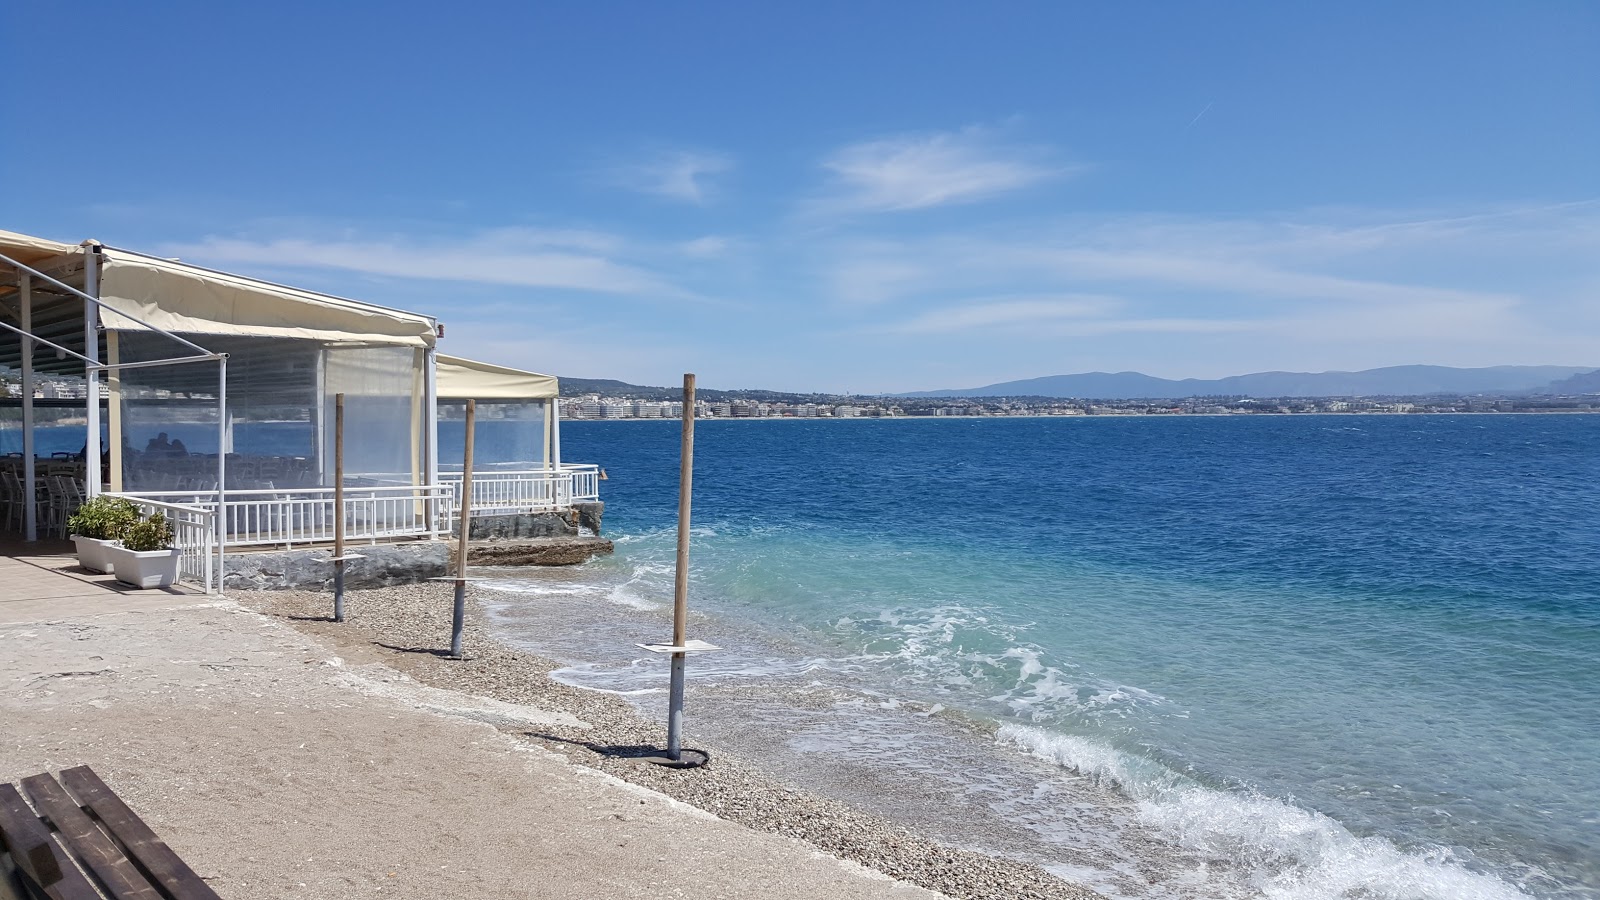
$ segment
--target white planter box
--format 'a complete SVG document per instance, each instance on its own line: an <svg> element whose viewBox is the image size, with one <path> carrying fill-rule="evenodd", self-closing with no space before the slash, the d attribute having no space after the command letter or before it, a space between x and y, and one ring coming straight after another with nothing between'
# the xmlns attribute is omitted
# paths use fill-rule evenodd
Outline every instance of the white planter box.
<svg viewBox="0 0 1600 900"><path fill-rule="evenodd" d="M96 539L74 534L72 538L76 546L77 556L82 567L101 574L113 573L113 565L108 550L117 546L117 541Z"/></svg>
<svg viewBox="0 0 1600 900"><path fill-rule="evenodd" d="M120 546L108 548L108 554L118 581L140 588L170 587L177 579L180 559L182 551L178 549L151 551L132 551Z"/></svg>

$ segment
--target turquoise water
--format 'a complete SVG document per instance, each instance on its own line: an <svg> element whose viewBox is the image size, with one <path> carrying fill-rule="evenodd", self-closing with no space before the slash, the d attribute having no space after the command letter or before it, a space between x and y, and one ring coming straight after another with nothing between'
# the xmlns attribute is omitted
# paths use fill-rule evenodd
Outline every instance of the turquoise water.
<svg viewBox="0 0 1600 900"><path fill-rule="evenodd" d="M694 634L730 649L691 661L690 727L828 791L931 828L947 839L1034 861L1118 896L1429 897L1600 897L1600 416L1325 417L1020 419L698 423L693 567ZM567 423L566 457L606 467L607 531L618 540L617 556L569 572L501 572L499 618L508 635L573 663L562 676L659 706L666 666L631 647L661 637L671 595L677 423Z"/></svg>
<svg viewBox="0 0 1600 900"><path fill-rule="evenodd" d="M1311 417L698 422L691 634L728 648L690 661L689 737L736 750L821 793L839 796L952 842L1035 862L1115 897L1598 898L1600 889L1600 416ZM572 570L498 571L495 613L504 636L569 663L560 678L626 694L661 716L667 666L634 646L669 636L679 426L673 422L563 423L565 457L605 466L606 529L618 553ZM503 461L508 452L486 431L477 442L481 462Z"/></svg>

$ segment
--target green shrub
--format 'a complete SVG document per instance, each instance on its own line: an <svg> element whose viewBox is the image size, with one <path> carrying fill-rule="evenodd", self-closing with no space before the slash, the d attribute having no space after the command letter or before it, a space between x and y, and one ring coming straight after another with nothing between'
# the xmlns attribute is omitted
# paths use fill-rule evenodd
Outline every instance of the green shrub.
<svg viewBox="0 0 1600 900"><path fill-rule="evenodd" d="M140 513L136 504L129 499L99 495L84 502L74 515L68 519L67 526L71 534L102 540L120 540L125 531L140 520Z"/></svg>
<svg viewBox="0 0 1600 900"><path fill-rule="evenodd" d="M156 512L148 518L137 521L128 527L121 536L121 542L126 549L139 552L171 549L175 531L162 513Z"/></svg>

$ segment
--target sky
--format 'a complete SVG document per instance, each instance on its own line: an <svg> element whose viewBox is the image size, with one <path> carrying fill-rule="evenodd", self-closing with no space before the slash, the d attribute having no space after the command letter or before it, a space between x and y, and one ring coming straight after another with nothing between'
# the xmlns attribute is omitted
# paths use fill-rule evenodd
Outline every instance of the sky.
<svg viewBox="0 0 1600 900"><path fill-rule="evenodd" d="M670 386L692 370L703 387L870 393L973 387L1006 380L1100 370L1205 378L1267 370L1324 371L1407 364L1600 366L1600 4L1589 2L1238 3L934 2L422 4L402 0L381 4L6 4L0 16L7 52L0 228L72 242L87 239L440 317L444 352L561 375Z"/></svg>

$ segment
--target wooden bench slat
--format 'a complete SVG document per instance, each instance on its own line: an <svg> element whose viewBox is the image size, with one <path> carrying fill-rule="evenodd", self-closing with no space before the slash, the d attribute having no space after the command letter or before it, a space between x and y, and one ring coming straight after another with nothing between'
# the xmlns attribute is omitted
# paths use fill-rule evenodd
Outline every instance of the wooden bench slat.
<svg viewBox="0 0 1600 900"><path fill-rule="evenodd" d="M152 881L173 900L222 900L219 896L185 863L87 766L80 766L60 772L60 781L78 800L80 805L90 810L126 849L129 856Z"/></svg>
<svg viewBox="0 0 1600 900"><path fill-rule="evenodd" d="M46 773L21 779L22 789L37 809L53 823L58 834L71 852L91 870L115 900L165 900L162 896L125 856L122 851L79 807L53 777Z"/></svg>
<svg viewBox="0 0 1600 900"><path fill-rule="evenodd" d="M4 856L5 850L4 842L0 840L0 900L31 900L34 896L21 881L23 875L11 862L8 856Z"/></svg>
<svg viewBox="0 0 1600 900"><path fill-rule="evenodd" d="M53 900L100 900L100 895L55 843L49 830L26 803L15 787L9 784L0 784L0 841L9 852L15 865Z"/></svg>

